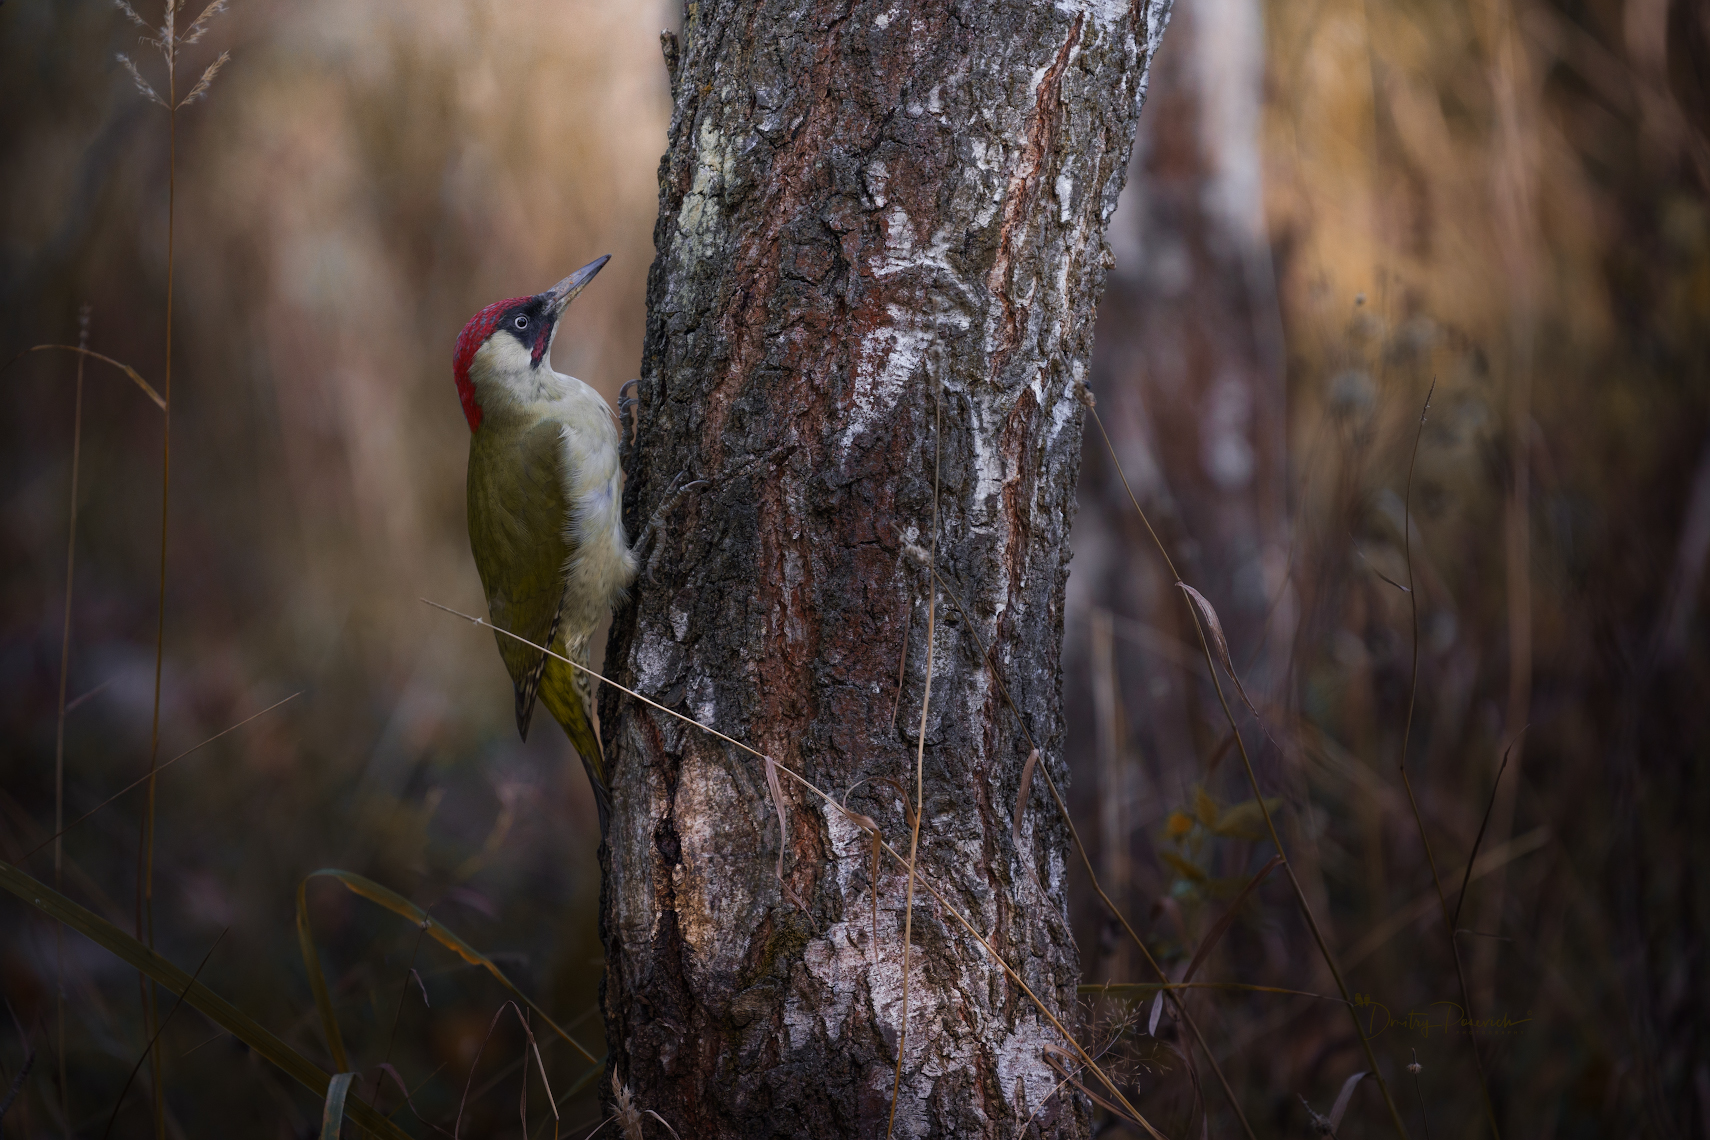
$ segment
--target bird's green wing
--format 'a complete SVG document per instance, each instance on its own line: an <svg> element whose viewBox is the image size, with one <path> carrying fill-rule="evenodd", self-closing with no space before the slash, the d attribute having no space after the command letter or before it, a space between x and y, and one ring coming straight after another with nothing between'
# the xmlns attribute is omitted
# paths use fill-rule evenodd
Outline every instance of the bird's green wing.
<svg viewBox="0 0 1710 1140"><path fill-rule="evenodd" d="M567 564L573 552L565 490L565 453L560 426L548 420L512 432L495 424L475 434L471 447L467 489L471 548L486 592L492 623L538 646L549 646L555 636L565 588ZM519 732L526 739L546 657L538 648L498 633L498 648L516 689L516 713Z"/></svg>

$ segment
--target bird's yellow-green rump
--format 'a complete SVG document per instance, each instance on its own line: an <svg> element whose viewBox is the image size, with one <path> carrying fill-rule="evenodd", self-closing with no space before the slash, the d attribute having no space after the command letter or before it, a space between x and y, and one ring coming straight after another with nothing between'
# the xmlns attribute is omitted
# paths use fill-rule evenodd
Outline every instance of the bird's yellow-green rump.
<svg viewBox="0 0 1710 1140"><path fill-rule="evenodd" d="M592 713L591 680L558 657L588 665L592 634L635 575L636 559L626 540L621 514L621 472L616 421L606 403L588 384L552 370L549 351L564 309L608 259L602 257L540 295L498 302L477 313L460 335L453 369L472 434L467 479L469 539L495 627L519 635L496 634L500 653L514 686L517 726L525 739L537 701L561 724L581 757L593 786L603 832L610 808L606 768Z"/></svg>

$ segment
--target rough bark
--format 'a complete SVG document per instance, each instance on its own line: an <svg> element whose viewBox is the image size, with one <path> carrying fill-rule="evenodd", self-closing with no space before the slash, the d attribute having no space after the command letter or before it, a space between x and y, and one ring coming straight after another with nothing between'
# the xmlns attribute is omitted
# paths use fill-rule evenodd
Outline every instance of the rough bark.
<svg viewBox="0 0 1710 1140"><path fill-rule="evenodd" d="M1067 833L1036 778L1017 849L1010 828L1028 745L996 682L1006 685L1057 780L1064 782L1060 669L1064 595L1084 411L1077 398L1109 255L1102 236L1122 184L1166 3L821 3L688 4L680 49L672 50L674 102L649 291L640 428L625 506L642 519L682 471L709 481L669 523L657 571L616 619L606 667L620 682L767 753L874 820L906 851L901 785L911 790L926 665L930 578L906 548L931 548L935 457L941 458L937 563L968 612L939 591L925 750L920 872L978 927L1056 1015L1072 1023L1079 964L1063 906ZM843 815L787 781L782 884L775 876L781 836L759 760L608 689L601 708L614 803L601 915L607 955L605 1013L615 1075L683 1136L884 1134L901 1016L905 875L890 862L874 878L867 837ZM1086 1109L1056 1087L1043 1050L1063 1041L978 944L923 891L916 894L897 1136L1015 1136L1029 1116L1044 1136L1082 1135Z"/></svg>

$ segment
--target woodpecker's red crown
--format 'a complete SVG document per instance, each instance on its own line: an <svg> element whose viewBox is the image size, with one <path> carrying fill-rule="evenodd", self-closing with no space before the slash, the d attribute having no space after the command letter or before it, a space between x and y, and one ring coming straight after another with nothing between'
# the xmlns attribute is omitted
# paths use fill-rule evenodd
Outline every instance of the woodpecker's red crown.
<svg viewBox="0 0 1710 1140"><path fill-rule="evenodd" d="M479 429L483 416L471 371L479 351L496 335L511 336L530 352L530 368L538 367L548 357L559 320L565 308L610 259L605 254L567 277L545 292L533 296L507 299L485 306L465 325L457 340L454 356L454 375L461 403L472 433Z"/></svg>

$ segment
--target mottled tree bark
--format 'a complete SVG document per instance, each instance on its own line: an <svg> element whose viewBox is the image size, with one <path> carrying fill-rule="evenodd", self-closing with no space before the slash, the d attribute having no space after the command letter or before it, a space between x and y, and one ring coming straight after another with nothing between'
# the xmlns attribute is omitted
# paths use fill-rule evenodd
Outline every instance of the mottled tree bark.
<svg viewBox="0 0 1710 1140"><path fill-rule="evenodd" d="M1010 833L1028 743L997 682L1007 687L1056 780L1063 782L1060 647L1092 317L1109 261L1102 231L1118 199L1166 3L765 2L688 4L681 49L670 48L674 101L649 289L641 419L626 506L642 519L681 471L709 481L669 522L657 571L616 619L606 668L621 683L767 753L870 818L903 850L929 651L933 674L925 730L920 872L982 932L1055 1015L1072 1024L1079 965L1063 907L1067 832L1036 778L1017 846ZM787 780L782 884L775 875L781 835L758 759L609 689L601 707L615 806L605 857L606 1021L615 1075L684 1136L883 1135L901 1026L906 875L892 862L873 870L867 836L845 816ZM1044 1049L1063 1042L1027 996L950 915L922 890L915 897L898 1136L1015 1136L1029 1117L1045 1136L1081 1135L1086 1109L1056 1087ZM928 647L931 578L907 548L931 549L936 461L939 466L936 634Z"/></svg>

